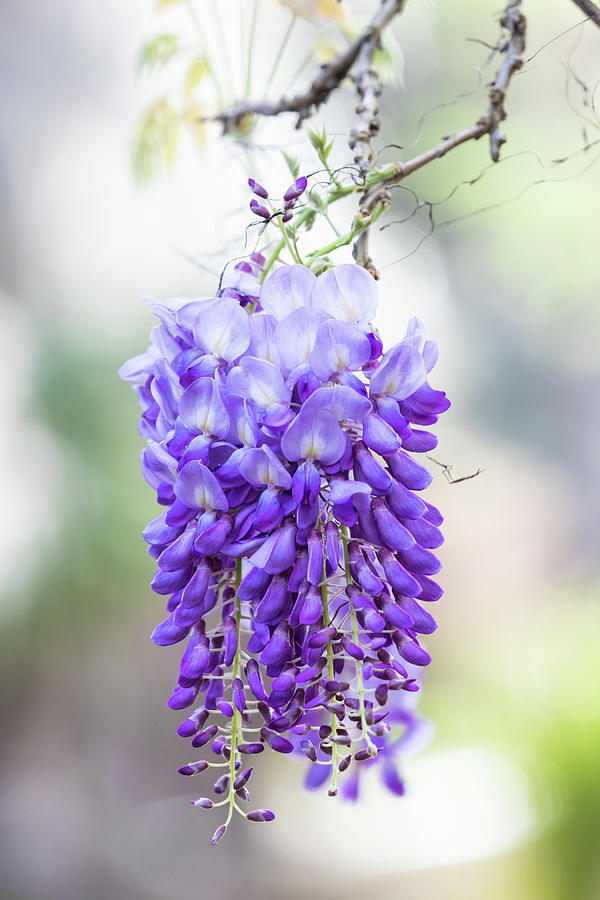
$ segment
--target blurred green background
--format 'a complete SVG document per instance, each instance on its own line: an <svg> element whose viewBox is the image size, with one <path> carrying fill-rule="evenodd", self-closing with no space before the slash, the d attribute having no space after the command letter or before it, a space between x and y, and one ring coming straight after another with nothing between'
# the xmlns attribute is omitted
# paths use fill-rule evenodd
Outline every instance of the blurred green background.
<svg viewBox="0 0 600 900"><path fill-rule="evenodd" d="M436 459L453 466L456 477L484 468L478 478L448 485L439 469L430 498L446 512L445 596L436 608L439 630L427 642L433 654L420 709L436 724L430 747L406 762L409 793L402 801L386 797L374 780L357 808L302 793L302 764L289 760L265 762L256 794L279 814L278 823L260 828L238 822L230 837L212 852L208 840L218 822L185 804L191 794L176 772L190 751L174 734L178 718L165 708L180 648L156 649L147 636L161 615L161 601L148 588L152 566L139 532L155 511L151 493L139 473L136 396L115 375L123 358L143 351L152 317L138 301L145 293L163 297L209 295L227 257L245 253L246 175L265 178L276 194L288 185L279 159L280 146L304 159L303 172L316 169L306 138L292 130L292 119L261 125L253 152L208 128L200 154L193 138L183 133L173 171L136 188L127 159L135 118L156 97L156 81L135 76L135 62L144 39L171 29L193 43L183 3L155 12L148 0L80 4L76 0L7 0L2 5L0 82L0 394L6 435L0 446L5 476L1 543L3 779L0 794L3 895L7 900L178 900L196 897L590 900L600 897L599 363L600 34L568 0L523 4L530 23L526 65L509 90L504 161L491 168L485 141L466 146L419 172L407 185L433 206L435 230L429 233L428 206L415 215L373 237L373 256L382 273L379 324L388 345L402 335L407 319L418 314L442 349L433 384L447 389L454 404L440 430ZM407 158L470 123L485 109L485 83L494 75L495 60L478 75L489 51L470 37L494 43L500 4L474 0L455 5L410 2L393 29L403 58L402 85L391 87L383 100L382 159ZM214 3L197 0L196 8L219 64L234 88L243 53L238 49L249 0L218 0L225 36L215 31ZM272 0L261 0L254 50L255 85L262 85L290 13ZM336 40L331 24L300 22L273 89L283 89L314 39ZM354 102L348 89L337 94L324 121L336 136L335 164L351 160L345 144ZM396 191L387 221L406 219L415 205L407 191ZM356 16L375 3L343 1ZM427 109L466 93L418 122Z"/></svg>

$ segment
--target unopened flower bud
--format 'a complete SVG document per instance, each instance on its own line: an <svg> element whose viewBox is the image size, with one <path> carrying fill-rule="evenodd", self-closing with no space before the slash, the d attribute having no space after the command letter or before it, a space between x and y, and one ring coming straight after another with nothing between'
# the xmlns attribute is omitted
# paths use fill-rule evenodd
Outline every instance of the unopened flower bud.
<svg viewBox="0 0 600 900"><path fill-rule="evenodd" d="M307 177L301 176L287 189L284 195L284 201L293 200L291 199L297 198L306 190L307 184Z"/></svg>
<svg viewBox="0 0 600 900"><path fill-rule="evenodd" d="M271 215L269 211L265 206L261 204L256 200L252 199L249 205L252 212L260 217L265 219L269 219Z"/></svg>
<svg viewBox="0 0 600 900"><path fill-rule="evenodd" d="M251 190L259 197L263 199L267 199L269 195L266 189L262 185L252 178L248 178L248 184Z"/></svg>

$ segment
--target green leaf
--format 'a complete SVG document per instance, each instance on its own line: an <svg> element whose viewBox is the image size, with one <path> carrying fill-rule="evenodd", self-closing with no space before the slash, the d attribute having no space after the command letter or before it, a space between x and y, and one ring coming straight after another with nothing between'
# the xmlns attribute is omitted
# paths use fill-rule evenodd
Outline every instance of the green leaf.
<svg viewBox="0 0 600 900"><path fill-rule="evenodd" d="M177 147L180 127L180 117L170 104L166 98L161 98L145 111L139 122L133 143L132 152L132 163L135 176L139 182L146 183L160 171L169 168L173 161Z"/></svg>
<svg viewBox="0 0 600 900"><path fill-rule="evenodd" d="M179 48L177 36L173 34L160 34L145 44L142 48L138 62L138 71L147 70L152 70L164 67L173 57L178 52Z"/></svg>
<svg viewBox="0 0 600 900"><path fill-rule="evenodd" d="M201 56L193 60L187 72L185 82L185 93L189 96L204 77L209 73L210 69L209 63L206 56Z"/></svg>
<svg viewBox="0 0 600 900"><path fill-rule="evenodd" d="M384 84L389 84L394 86L399 89L404 88L404 57L402 48L392 35L386 33L383 38L381 46L375 52L373 59L373 66L380 80Z"/></svg>
<svg viewBox="0 0 600 900"><path fill-rule="evenodd" d="M318 256L310 263L310 269L314 274L318 276L328 269L333 267L333 263L330 257L326 256Z"/></svg>
<svg viewBox="0 0 600 900"><path fill-rule="evenodd" d="M315 191L312 191L310 195L309 202L311 207L317 212L322 215L327 215L328 209L328 205L326 199L321 195Z"/></svg>
<svg viewBox="0 0 600 900"><path fill-rule="evenodd" d="M333 146L333 139L328 143L324 125L321 131L308 129L307 133L308 137L320 160L324 166L327 166L327 160Z"/></svg>
<svg viewBox="0 0 600 900"><path fill-rule="evenodd" d="M320 155L324 148L326 140L326 135L325 128L324 125L322 131L318 131L317 129L308 129L307 132L308 137L315 151Z"/></svg>
<svg viewBox="0 0 600 900"><path fill-rule="evenodd" d="M296 179L299 177L300 168L300 164L297 158L289 154L285 151L281 151L290 172L293 178Z"/></svg>

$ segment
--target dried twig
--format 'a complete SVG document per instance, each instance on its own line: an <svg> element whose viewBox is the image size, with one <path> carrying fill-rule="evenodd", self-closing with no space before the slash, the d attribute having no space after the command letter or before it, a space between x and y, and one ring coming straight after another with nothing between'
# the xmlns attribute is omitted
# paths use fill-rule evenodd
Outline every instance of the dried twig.
<svg viewBox="0 0 600 900"><path fill-rule="evenodd" d="M354 160L362 175L366 175L374 160L374 155L371 145L371 139L377 135L380 129L379 110L379 97L383 89L373 66L373 59L378 43L378 39L372 38L363 44L357 60L353 79L359 99L355 111L357 115L357 120L350 132L348 141L350 149L354 150Z"/></svg>
<svg viewBox="0 0 600 900"><path fill-rule="evenodd" d="M506 140L500 129L500 124L506 117L505 101L506 91L513 74L522 66L526 32L526 20L521 10L521 0L508 0L501 22L502 26L508 31L508 38L500 50L503 54L503 61L490 87L488 108L475 124L464 130L443 138L439 143L406 162L397 162L376 171L374 175L367 179L367 185L360 206L360 212L366 215L378 204L389 205L388 188L400 182L414 172L436 159L443 157L451 150L471 140L477 140L487 134L490 140L490 153L494 162L498 162L500 147ZM362 262L367 239L362 233L354 248L355 259ZM368 260L368 268L373 269L372 261Z"/></svg>
<svg viewBox="0 0 600 900"><path fill-rule="evenodd" d="M600 26L600 8L591 0L572 0L599 28Z"/></svg>
<svg viewBox="0 0 600 900"><path fill-rule="evenodd" d="M427 454L427 459L434 463L443 470L443 474L449 484L458 484L475 478L484 472L486 470L479 468L472 474L456 478L453 477L452 473L454 466L449 464L442 463Z"/></svg>
<svg viewBox="0 0 600 900"><path fill-rule="evenodd" d="M373 58L380 39L379 35L371 38L362 45L357 61L353 79L359 99L358 105L356 106L357 120L349 135L348 144L354 152L354 160L362 176L366 176L374 161L375 157L370 140L378 134L380 129L379 110L379 97L382 91L381 83L373 67ZM353 249L353 255L357 263L368 270L377 278L378 274L370 257L368 248L369 232L366 228L356 242Z"/></svg>
<svg viewBox="0 0 600 900"><path fill-rule="evenodd" d="M244 118L251 115L274 117L286 112L295 112L298 116L296 128L317 109L342 82L350 72L358 58L364 45L372 43L376 46L382 31L387 25L404 7L405 0L382 0L380 7L368 25L355 39L346 50L339 54L328 64L323 66L305 91L292 97L283 97L275 101L257 101L243 100L228 109L206 118L221 123L225 133L237 128Z"/></svg>

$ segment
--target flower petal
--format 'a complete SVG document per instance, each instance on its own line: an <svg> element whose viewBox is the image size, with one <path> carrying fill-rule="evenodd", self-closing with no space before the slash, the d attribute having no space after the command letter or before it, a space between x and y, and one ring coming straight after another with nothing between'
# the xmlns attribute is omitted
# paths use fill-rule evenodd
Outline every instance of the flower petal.
<svg viewBox="0 0 600 900"><path fill-rule="evenodd" d="M314 344L310 354L309 362L313 372L324 381L328 381L332 376L348 371L352 372L361 368L369 359L371 350L369 340L361 329L349 322L331 319L322 323L317 330Z"/></svg>
<svg viewBox="0 0 600 900"><path fill-rule="evenodd" d="M198 460L192 460L184 465L179 474L175 483L175 491L176 497L191 509L217 510L226 511L228 507L227 501L218 481L209 469Z"/></svg>
<svg viewBox="0 0 600 900"><path fill-rule="evenodd" d="M427 374L423 358L417 350L401 342L386 353L377 367L371 375L370 388L371 395L382 394L387 394L398 400L403 400L412 394L425 383Z"/></svg>
<svg viewBox="0 0 600 900"><path fill-rule="evenodd" d="M273 404L289 402L291 393L284 383L281 372L273 363L253 357L245 357L241 361L239 366L235 366L229 373L227 377L227 388L230 393L250 399L260 408L264 410Z"/></svg>
<svg viewBox="0 0 600 900"><path fill-rule="evenodd" d="M286 318L278 324L275 335L276 342L280 358L282 371L287 374L300 367L308 364L311 351L314 344L318 327L326 318L326 314L320 310L313 311L303 307L293 312Z"/></svg>
<svg viewBox="0 0 600 900"><path fill-rule="evenodd" d="M326 465L336 462L342 457L346 444L344 434L332 413L316 408L303 408L288 427L281 440L281 449L285 456L292 461L311 459L318 460Z"/></svg>
<svg viewBox="0 0 600 900"><path fill-rule="evenodd" d="M186 428L192 431L210 435L219 438L224 438L228 434L230 423L226 408L221 397L217 383L211 378L205 377L193 382L183 394L180 400L179 411L181 419Z"/></svg>
<svg viewBox="0 0 600 900"><path fill-rule="evenodd" d="M281 267L268 275L261 287L259 299L263 309L280 321L284 319L295 310L301 307L307 307L316 277L309 269L301 265L293 265L289 267Z"/></svg>
<svg viewBox="0 0 600 900"><path fill-rule="evenodd" d="M339 385L329 385L319 388L310 395L304 403L303 408L318 408L329 411L340 421L349 420L361 423L373 408L370 400L350 387Z"/></svg>
<svg viewBox="0 0 600 900"><path fill-rule="evenodd" d="M353 263L337 265L323 273L317 280L313 288L310 303L312 308L323 309L337 319L356 323L364 327L374 318L378 302L378 292L376 280L363 268Z"/></svg>
<svg viewBox="0 0 600 900"><path fill-rule="evenodd" d="M289 489L292 484L292 479L289 473L268 446L264 445L260 447L248 449L244 454L240 464L240 472L249 483L258 487L267 486Z"/></svg>
<svg viewBox="0 0 600 900"><path fill-rule="evenodd" d="M217 299L209 306L203 307L193 324L193 333L196 344L205 351L231 363L247 350L250 340L250 329L248 315L235 299Z"/></svg>

